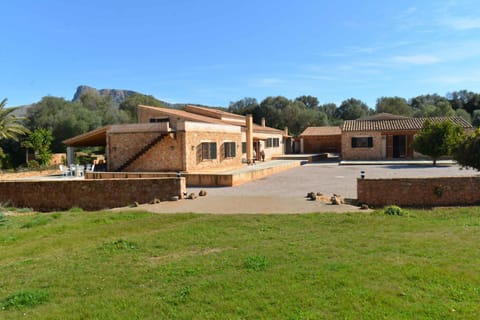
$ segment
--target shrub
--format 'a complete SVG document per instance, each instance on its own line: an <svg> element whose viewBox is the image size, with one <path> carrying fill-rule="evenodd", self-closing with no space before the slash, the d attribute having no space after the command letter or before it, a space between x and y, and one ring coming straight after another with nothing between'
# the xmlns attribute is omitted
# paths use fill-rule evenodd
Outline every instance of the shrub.
<svg viewBox="0 0 480 320"><path fill-rule="evenodd" d="M2 212L0 212L0 226L6 225L4 224L7 222L7 218L5 214Z"/></svg>
<svg viewBox="0 0 480 320"><path fill-rule="evenodd" d="M15 308L28 307L32 307L37 305L42 304L48 301L48 292L41 290L32 290L28 291L21 291L11 295L0 301L0 305L1 309L5 310L13 307Z"/></svg>
<svg viewBox="0 0 480 320"><path fill-rule="evenodd" d="M41 215L37 215L39 216L36 216L31 220L22 225L21 228L32 228L32 227L45 225L53 219L49 216Z"/></svg>
<svg viewBox="0 0 480 320"><path fill-rule="evenodd" d="M384 214L388 215L401 216L408 215L408 212L400 207L395 205L392 205L385 208L384 209Z"/></svg>

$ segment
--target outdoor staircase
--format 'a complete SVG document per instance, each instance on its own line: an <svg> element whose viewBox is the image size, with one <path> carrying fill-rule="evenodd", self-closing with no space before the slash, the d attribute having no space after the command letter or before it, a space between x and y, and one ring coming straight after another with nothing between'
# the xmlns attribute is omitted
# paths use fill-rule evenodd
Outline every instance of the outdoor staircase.
<svg viewBox="0 0 480 320"><path fill-rule="evenodd" d="M161 134L161 135L153 139L150 143L146 145L140 150L125 162L114 171L118 172L121 172L143 155L149 150L157 144L164 138L168 136L168 134Z"/></svg>

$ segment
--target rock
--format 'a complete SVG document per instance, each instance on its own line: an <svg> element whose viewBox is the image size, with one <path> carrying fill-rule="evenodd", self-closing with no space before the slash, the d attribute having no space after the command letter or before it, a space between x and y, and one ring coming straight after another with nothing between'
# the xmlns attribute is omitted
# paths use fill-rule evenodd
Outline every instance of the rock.
<svg viewBox="0 0 480 320"><path fill-rule="evenodd" d="M197 197L195 193L190 193L187 197L187 199L196 199Z"/></svg>
<svg viewBox="0 0 480 320"><path fill-rule="evenodd" d="M320 192L318 192L315 194L319 197L323 196L324 195Z"/></svg>
<svg viewBox="0 0 480 320"><path fill-rule="evenodd" d="M309 192L306 197L307 198L310 200L315 201L317 197L317 195L313 192Z"/></svg>
<svg viewBox="0 0 480 320"><path fill-rule="evenodd" d="M179 196L172 196L172 198L171 196L169 200L172 201L179 201Z"/></svg>
<svg viewBox="0 0 480 320"><path fill-rule="evenodd" d="M345 203L344 198L339 195L333 194L334 195L330 198L332 206L333 205L338 205L343 204Z"/></svg>
<svg viewBox="0 0 480 320"><path fill-rule="evenodd" d="M207 195L207 191L202 189L202 190L199 191L199 196L206 196Z"/></svg>
<svg viewBox="0 0 480 320"><path fill-rule="evenodd" d="M155 198L154 200L153 198L152 204L157 204L161 203L161 200L157 198Z"/></svg>
<svg viewBox="0 0 480 320"><path fill-rule="evenodd" d="M365 210L369 209L368 204L365 204L365 203L361 205L360 209Z"/></svg>
<svg viewBox="0 0 480 320"><path fill-rule="evenodd" d="M131 206L135 207L139 207L140 206L139 202L135 201L133 205Z"/></svg>

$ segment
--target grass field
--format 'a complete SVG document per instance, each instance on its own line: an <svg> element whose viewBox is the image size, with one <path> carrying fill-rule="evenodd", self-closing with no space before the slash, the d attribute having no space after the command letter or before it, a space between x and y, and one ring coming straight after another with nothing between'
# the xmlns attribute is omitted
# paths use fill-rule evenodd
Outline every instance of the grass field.
<svg viewBox="0 0 480 320"><path fill-rule="evenodd" d="M307 319L480 319L480 207L426 211L411 211L408 216L391 216L381 213L282 215L202 215L190 214L166 215L132 212L87 212L76 211L0 218L0 319Z"/></svg>

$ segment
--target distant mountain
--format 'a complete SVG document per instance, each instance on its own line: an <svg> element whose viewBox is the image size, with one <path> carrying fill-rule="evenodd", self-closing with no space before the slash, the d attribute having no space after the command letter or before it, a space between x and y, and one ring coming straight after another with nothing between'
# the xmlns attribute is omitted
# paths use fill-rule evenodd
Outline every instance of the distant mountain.
<svg viewBox="0 0 480 320"><path fill-rule="evenodd" d="M77 86L77 88L73 97L72 101L78 101L83 94L88 93L94 93L99 95L103 97L107 96L110 97L115 107L117 107L128 97L135 94L145 94L130 90L114 89L98 89L84 85ZM18 117L25 117L27 113L27 110L35 105L35 103L30 104L16 107L16 110L12 113ZM159 100L164 107L170 108L181 109L191 103L171 103ZM202 106L198 104L193 103L191 104Z"/></svg>
<svg viewBox="0 0 480 320"><path fill-rule="evenodd" d="M106 96L110 97L114 105L118 106L129 96L136 94L142 94L131 90L107 89L100 89L100 90L84 85L80 85L77 89L73 97L72 101L78 101L83 94L88 93L95 93L102 97L106 97Z"/></svg>

